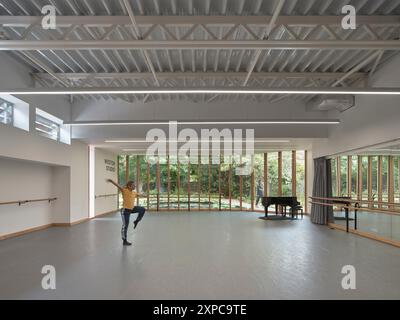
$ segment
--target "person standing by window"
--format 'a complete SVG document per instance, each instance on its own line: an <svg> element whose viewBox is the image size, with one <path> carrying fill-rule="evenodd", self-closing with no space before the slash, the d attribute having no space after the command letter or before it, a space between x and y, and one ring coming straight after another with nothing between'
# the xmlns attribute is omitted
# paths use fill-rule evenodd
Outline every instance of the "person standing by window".
<svg viewBox="0 0 400 320"><path fill-rule="evenodd" d="M258 180L258 182L256 188L256 196L257 196L256 201L256 205L257 207L260 200L264 195L263 185L261 181L262 180Z"/></svg>

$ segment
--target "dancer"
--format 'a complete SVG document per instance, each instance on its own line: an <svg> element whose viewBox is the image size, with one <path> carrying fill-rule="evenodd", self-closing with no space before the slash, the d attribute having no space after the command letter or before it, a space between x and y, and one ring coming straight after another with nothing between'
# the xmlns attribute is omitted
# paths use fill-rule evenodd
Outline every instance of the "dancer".
<svg viewBox="0 0 400 320"><path fill-rule="evenodd" d="M139 206L135 206L135 200L140 196L146 197L144 195L140 195L135 191L134 191L136 187L133 181L128 181L125 187L121 186L112 180L108 178L107 182L111 183L117 187L122 194L123 198L123 207L121 210L122 223L122 228L121 233L124 246L129 246L132 244L127 241L127 234L130 218L131 213L139 213L134 223L134 230L143 217L146 211L144 207Z"/></svg>

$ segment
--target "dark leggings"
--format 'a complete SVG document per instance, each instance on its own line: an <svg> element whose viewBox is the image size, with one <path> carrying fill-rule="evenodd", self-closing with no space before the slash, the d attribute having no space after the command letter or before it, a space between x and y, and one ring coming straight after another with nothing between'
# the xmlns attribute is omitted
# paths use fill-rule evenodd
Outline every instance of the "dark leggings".
<svg viewBox="0 0 400 320"><path fill-rule="evenodd" d="M145 208L140 206L136 206L132 209L127 209L125 208L121 209L122 225L121 233L122 239L123 240L127 240L127 233L130 220L130 215L134 213L138 213L138 215L135 222L139 222L143 217L145 213Z"/></svg>

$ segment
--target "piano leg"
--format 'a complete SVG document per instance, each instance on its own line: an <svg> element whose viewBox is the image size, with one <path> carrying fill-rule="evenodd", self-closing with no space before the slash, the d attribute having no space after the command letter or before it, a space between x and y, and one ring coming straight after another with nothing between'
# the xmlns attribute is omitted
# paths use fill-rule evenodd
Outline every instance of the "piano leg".
<svg viewBox="0 0 400 320"><path fill-rule="evenodd" d="M265 209L265 218L268 218L268 206L266 206Z"/></svg>

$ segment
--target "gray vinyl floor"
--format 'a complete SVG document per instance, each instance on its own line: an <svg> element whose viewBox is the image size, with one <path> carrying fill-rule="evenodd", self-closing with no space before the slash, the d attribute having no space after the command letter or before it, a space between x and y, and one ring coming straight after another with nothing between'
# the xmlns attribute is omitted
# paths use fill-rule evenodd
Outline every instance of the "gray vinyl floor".
<svg viewBox="0 0 400 320"><path fill-rule="evenodd" d="M0 299L6 299L328 299L358 299L362 298L379 299L400 299L400 249L351 234L311 224L308 218L296 221L266 221L258 219L261 214L236 212L162 212L147 214L136 230L130 229L129 235L134 244L132 247L122 247L120 237L121 222L118 213L69 228L53 228L0 242ZM356 269L356 290L343 290L341 286L342 277L341 270L344 265L353 265ZM42 265L53 265L56 269L56 290L42 290Z"/></svg>

